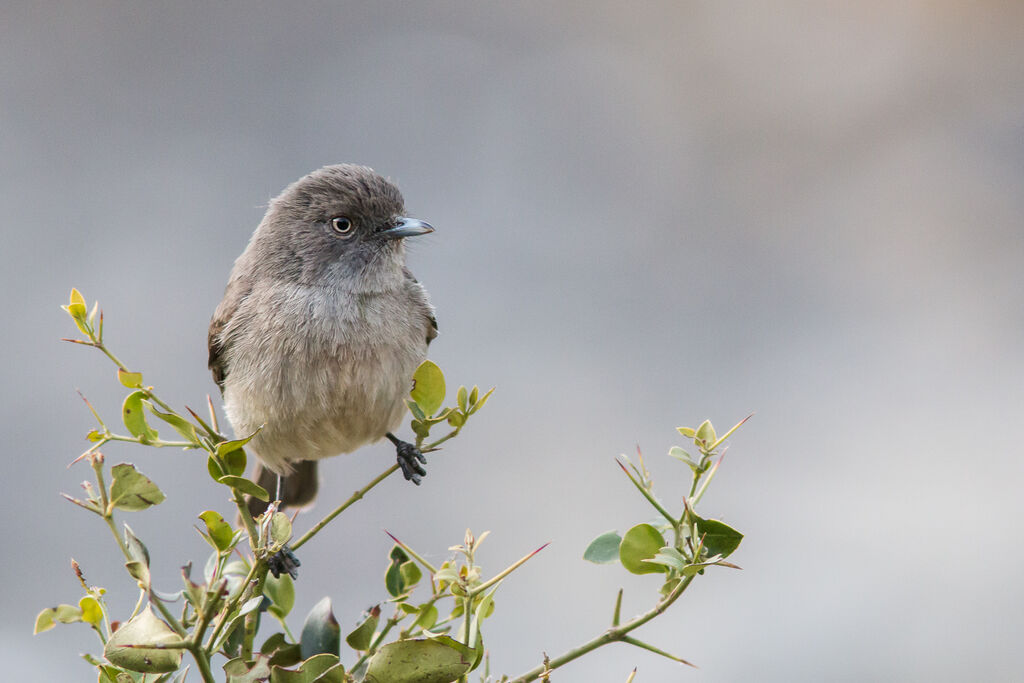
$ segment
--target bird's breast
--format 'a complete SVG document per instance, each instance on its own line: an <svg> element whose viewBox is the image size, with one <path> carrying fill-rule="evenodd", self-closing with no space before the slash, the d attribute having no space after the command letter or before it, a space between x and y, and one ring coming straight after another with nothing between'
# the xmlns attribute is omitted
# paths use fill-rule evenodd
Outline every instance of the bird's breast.
<svg viewBox="0 0 1024 683"><path fill-rule="evenodd" d="M385 433L397 428L406 409L404 403L410 389L412 374L426 355L426 342L421 318L400 291L328 297L323 291L299 292L295 287L257 295L245 330L239 330L229 357L230 370L225 386L225 407L237 434L248 434L263 424L261 434L252 442L253 450L272 469L286 469L288 461L316 459L347 452L383 437Z"/></svg>

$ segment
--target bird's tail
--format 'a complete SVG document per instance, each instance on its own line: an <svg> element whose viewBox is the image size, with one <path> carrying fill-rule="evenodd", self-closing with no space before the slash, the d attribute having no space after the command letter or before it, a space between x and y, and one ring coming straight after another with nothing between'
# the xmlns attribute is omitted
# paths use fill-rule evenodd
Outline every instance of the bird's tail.
<svg viewBox="0 0 1024 683"><path fill-rule="evenodd" d="M297 463L291 473L282 477L280 492L282 502L281 507L299 508L307 506L315 499L318 489L318 478L317 461L311 460L304 460ZM253 479L274 498L276 494L278 474L258 464L253 473ZM248 497L248 508L254 518L263 513L269 505L257 498Z"/></svg>

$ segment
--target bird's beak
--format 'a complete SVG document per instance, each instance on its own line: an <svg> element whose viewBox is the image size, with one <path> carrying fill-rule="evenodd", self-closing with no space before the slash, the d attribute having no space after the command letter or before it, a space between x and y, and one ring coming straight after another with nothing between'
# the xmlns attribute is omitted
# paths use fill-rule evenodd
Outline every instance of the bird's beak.
<svg viewBox="0 0 1024 683"><path fill-rule="evenodd" d="M379 233L382 237L389 239L396 239L427 234L434 231L434 227L423 221L407 217L399 217L394 226Z"/></svg>

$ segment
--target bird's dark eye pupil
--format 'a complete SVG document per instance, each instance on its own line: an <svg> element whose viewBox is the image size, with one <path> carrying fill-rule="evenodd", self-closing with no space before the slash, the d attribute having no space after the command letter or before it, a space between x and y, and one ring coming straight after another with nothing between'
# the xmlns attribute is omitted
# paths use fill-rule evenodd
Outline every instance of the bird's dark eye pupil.
<svg viewBox="0 0 1024 683"><path fill-rule="evenodd" d="M352 229L352 222L346 217L336 217L331 220L332 227L335 232L339 234L348 234Z"/></svg>

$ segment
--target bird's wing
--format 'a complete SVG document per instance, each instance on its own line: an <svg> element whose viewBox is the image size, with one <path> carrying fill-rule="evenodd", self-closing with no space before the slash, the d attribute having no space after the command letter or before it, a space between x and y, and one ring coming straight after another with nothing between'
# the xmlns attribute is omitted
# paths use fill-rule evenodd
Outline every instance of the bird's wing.
<svg viewBox="0 0 1024 683"><path fill-rule="evenodd" d="M437 337L438 331L438 324L432 308L424 299L423 313L426 325L426 343L429 345L431 341ZM423 295L425 300L426 294L422 286L407 267L403 267L403 272L407 282L415 286Z"/></svg>
<svg viewBox="0 0 1024 683"><path fill-rule="evenodd" d="M242 303L252 290L250 278L235 278L230 280L226 288L224 297L218 306L211 320L208 332L208 345L209 355L208 366L216 383L223 389L224 382L227 376L228 370L226 363L225 354L229 341L223 337L223 331Z"/></svg>

